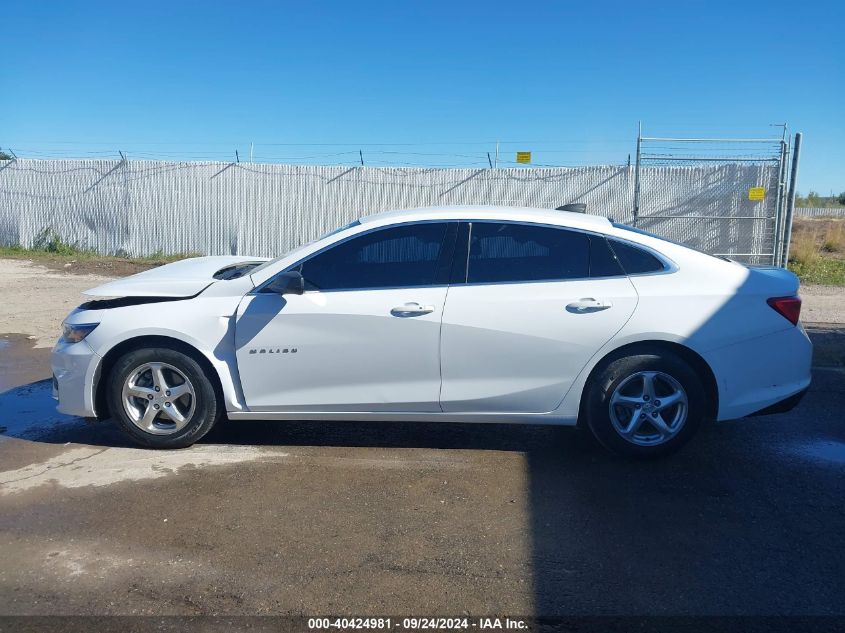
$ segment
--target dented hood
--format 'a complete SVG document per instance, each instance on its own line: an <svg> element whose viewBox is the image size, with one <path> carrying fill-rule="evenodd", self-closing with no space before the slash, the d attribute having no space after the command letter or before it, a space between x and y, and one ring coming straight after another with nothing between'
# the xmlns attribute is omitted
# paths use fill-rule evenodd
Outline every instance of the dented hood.
<svg viewBox="0 0 845 633"><path fill-rule="evenodd" d="M87 290L83 294L88 296L101 298L132 297L188 297L196 295L216 281L241 275L231 275L231 269L239 264L253 263L258 265L267 259L242 256L212 256L186 259L158 267Z"/></svg>

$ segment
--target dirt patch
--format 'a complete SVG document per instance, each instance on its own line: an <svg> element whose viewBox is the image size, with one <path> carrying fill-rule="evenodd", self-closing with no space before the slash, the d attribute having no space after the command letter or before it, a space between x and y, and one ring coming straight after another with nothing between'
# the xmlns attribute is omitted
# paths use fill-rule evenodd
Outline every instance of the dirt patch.
<svg viewBox="0 0 845 633"><path fill-rule="evenodd" d="M799 290L802 301L801 319L805 323L845 324L845 288L837 286L802 285Z"/></svg>
<svg viewBox="0 0 845 633"><path fill-rule="evenodd" d="M36 258L30 255L12 255L4 256L4 259L14 260L33 263L51 271L80 275L89 275L109 277L122 277L131 275L163 265L174 260L141 260L113 257L80 257L43 254L39 253Z"/></svg>
<svg viewBox="0 0 845 633"><path fill-rule="evenodd" d="M5 299L0 304L0 333L34 335L35 348L52 347L60 334L62 321L69 312L84 301L81 292L112 280L112 277L64 273L54 271L26 260L0 259L0 295Z"/></svg>

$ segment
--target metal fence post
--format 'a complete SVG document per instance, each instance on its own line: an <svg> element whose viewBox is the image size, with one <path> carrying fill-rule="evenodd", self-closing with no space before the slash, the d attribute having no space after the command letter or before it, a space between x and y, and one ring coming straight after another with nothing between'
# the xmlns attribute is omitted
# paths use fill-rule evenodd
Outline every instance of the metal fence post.
<svg viewBox="0 0 845 633"><path fill-rule="evenodd" d="M778 266L783 266L786 264L782 260L782 249L784 226L784 210L786 198L786 165L789 153L787 141L781 140L781 147L778 174L778 188L776 196L774 232L773 265Z"/></svg>
<svg viewBox="0 0 845 633"><path fill-rule="evenodd" d="M788 263L789 251L791 242L792 226L796 193L802 135L800 132L795 134L793 154L786 214L784 228L785 228L783 244L782 260L785 267Z"/></svg>
<svg viewBox="0 0 845 633"><path fill-rule="evenodd" d="M640 184L641 152L642 127L640 122L638 126L638 131L636 151L635 176L634 189L633 219L632 224L636 227L638 222L639 212Z"/></svg>

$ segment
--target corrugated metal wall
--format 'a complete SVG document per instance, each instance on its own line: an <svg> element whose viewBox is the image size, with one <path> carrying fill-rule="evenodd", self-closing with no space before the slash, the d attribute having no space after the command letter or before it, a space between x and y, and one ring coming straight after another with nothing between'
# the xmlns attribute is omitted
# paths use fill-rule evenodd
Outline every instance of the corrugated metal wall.
<svg viewBox="0 0 845 633"><path fill-rule="evenodd" d="M565 168L473 169L421 169L200 162L68 160L37 160L21 159L0 164L0 244L32 247L46 228L70 242L106 254L146 255L159 251L167 253L246 254L267 256L279 254L358 217L390 209L449 204L494 204L553 208L569 202L587 202L589 212L630 222L635 178L634 167L604 166ZM644 195L640 213L655 216L686 216L704 213L727 217L748 213L774 216L774 201L767 200L748 211L747 188L770 185L776 171L769 166L721 165L683 168L643 167L641 174ZM761 222L738 224L730 231L720 222L705 223L655 218L641 224L643 228L716 252L771 252L771 236Z"/></svg>

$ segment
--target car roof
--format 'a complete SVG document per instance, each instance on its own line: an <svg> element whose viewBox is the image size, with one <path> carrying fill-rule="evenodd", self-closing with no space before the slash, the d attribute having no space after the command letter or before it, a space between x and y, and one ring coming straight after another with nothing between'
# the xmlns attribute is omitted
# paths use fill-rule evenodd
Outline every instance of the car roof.
<svg viewBox="0 0 845 633"><path fill-rule="evenodd" d="M611 224L607 217L539 208L486 205L443 205L385 212L362 217L359 221L363 224L375 223L380 224L389 224L407 221L445 220L497 220L531 222L597 230L610 228Z"/></svg>

